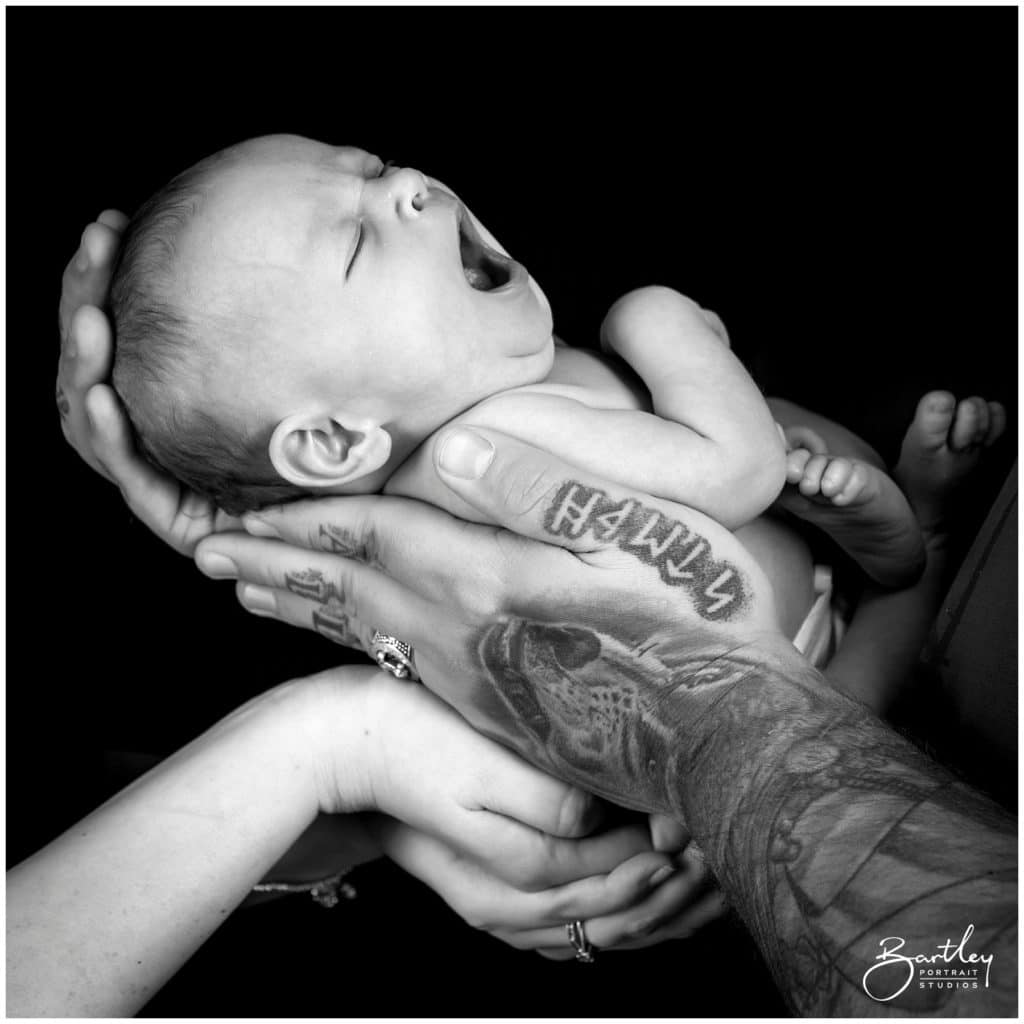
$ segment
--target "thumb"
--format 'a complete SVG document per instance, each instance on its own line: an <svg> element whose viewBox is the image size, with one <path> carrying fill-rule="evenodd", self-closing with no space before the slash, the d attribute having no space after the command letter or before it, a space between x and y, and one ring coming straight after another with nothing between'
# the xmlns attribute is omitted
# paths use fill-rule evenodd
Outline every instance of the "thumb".
<svg viewBox="0 0 1024 1024"><path fill-rule="evenodd" d="M439 439L434 449L435 466L441 480L453 491L486 517L522 536L557 544L578 553L600 550L607 546L589 525L588 518L608 492L584 484L579 473L558 459L497 431L459 426L449 431Z"/></svg>
<svg viewBox="0 0 1024 1024"><path fill-rule="evenodd" d="M442 433L434 450L435 467L441 481L488 520L524 537L559 546L579 555L618 548L610 568L622 557L626 563L640 563L655 570L663 586L680 589L707 620L735 619L737 615L774 625L771 585L739 541L707 516L676 503L647 496L591 476L555 457L497 431L459 426Z"/></svg>

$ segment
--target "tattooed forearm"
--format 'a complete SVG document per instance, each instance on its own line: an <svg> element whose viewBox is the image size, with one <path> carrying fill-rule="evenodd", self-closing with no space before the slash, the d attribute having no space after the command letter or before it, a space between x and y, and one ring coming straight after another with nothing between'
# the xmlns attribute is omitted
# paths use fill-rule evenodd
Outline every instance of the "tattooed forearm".
<svg viewBox="0 0 1024 1024"><path fill-rule="evenodd" d="M620 803L683 817L757 941L794 1009L809 1015L862 1015L898 1011L920 1013L991 1013L1013 1004L1016 972L1008 930L1015 921L1015 830L1004 812L959 784L859 705L835 692L789 648L728 647L715 632L687 629L675 638L640 648L621 632L598 632L584 625L511 619L491 626L478 637L475 652L485 678L520 724L521 748L538 763ZM948 937L955 943L972 924L973 950L997 957L987 988L939 987L922 975L897 994L908 965L895 958L880 964L881 941L898 935L912 954L933 954Z"/></svg>
<svg viewBox="0 0 1024 1024"><path fill-rule="evenodd" d="M320 607L313 609L312 623L315 630L332 641L351 648L362 649L362 641L351 625L351 621L344 609L344 598L334 583L326 580L320 571L311 569L300 573L287 573L284 578L287 589L294 594L318 602Z"/></svg>
<svg viewBox="0 0 1024 1024"><path fill-rule="evenodd" d="M670 586L683 588L690 595L699 614L709 620L729 620L746 607L748 599L746 583L738 566L714 558L709 541L685 525L633 499L617 501L601 490L570 481L562 485L543 523L550 534L577 539L588 533L600 543L614 542L620 549L657 569L663 582Z"/></svg>

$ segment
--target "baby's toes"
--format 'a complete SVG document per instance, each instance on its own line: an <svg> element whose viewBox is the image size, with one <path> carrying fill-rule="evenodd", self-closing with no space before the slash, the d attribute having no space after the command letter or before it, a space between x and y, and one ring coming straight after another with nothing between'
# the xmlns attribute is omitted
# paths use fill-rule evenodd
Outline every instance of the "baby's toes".
<svg viewBox="0 0 1024 1024"><path fill-rule="evenodd" d="M1007 418L1004 406L998 402L988 402L989 424L983 443L987 447L994 443L1003 433L1005 429Z"/></svg>
<svg viewBox="0 0 1024 1024"><path fill-rule="evenodd" d="M811 457L811 452L804 448L796 448L787 453L787 473L786 477L787 483L792 484L797 483L802 477L807 462Z"/></svg>
<svg viewBox="0 0 1024 1024"><path fill-rule="evenodd" d="M956 399L949 391L933 391L924 395L919 402L915 414L913 426L908 433L908 439L914 438L924 449L939 449L945 445L952 425L956 408Z"/></svg>
<svg viewBox="0 0 1024 1024"><path fill-rule="evenodd" d="M813 455L807 460L799 485L800 494L810 497L820 493L822 476L831 461L827 455Z"/></svg>
<svg viewBox="0 0 1024 1024"><path fill-rule="evenodd" d="M851 469L846 481L841 490L831 498L833 504L837 506L846 506L855 501L862 494L869 477L869 469L862 463L856 462L851 465Z"/></svg>
<svg viewBox="0 0 1024 1024"><path fill-rule="evenodd" d="M853 463L848 459L840 457L831 459L821 478L821 493L826 497L833 498L842 491L848 482L853 470Z"/></svg>
<svg viewBox="0 0 1024 1024"><path fill-rule="evenodd" d="M961 401L957 407L949 442L951 450L964 451L978 443L984 436L987 429L989 416L987 403L983 399L973 396Z"/></svg>

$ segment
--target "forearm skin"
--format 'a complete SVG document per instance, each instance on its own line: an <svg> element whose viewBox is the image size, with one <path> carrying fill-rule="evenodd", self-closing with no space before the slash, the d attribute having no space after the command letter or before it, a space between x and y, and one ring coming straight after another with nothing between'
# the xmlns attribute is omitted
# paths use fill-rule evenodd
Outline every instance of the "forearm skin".
<svg viewBox="0 0 1024 1024"><path fill-rule="evenodd" d="M648 811L667 811L685 822L766 957L782 993L801 1016L1015 1015L1016 825L1008 815L955 780L881 723L866 708L829 689L825 681L792 651L769 639L728 646L707 638L632 644L618 630L598 633L578 623L541 623L509 618L486 631L476 653L506 708L505 742L512 742L537 763L616 802ZM936 956L936 966L961 966L960 960L938 962L937 951L948 939L955 945L973 924L968 953L993 956L987 986L968 991L921 987L915 981L894 998L904 967L891 963L867 976L874 999L863 989L868 970L879 962L883 940L897 935L908 954Z"/></svg>
<svg viewBox="0 0 1024 1024"><path fill-rule="evenodd" d="M792 685L802 666L793 664L784 677L773 667L733 688L698 728L697 743L677 763L674 776L682 800L677 806L701 840L708 858L750 929L796 1013L812 1016L1015 1014L1016 843L1014 823L999 808L950 777L856 703L831 692L815 679L800 687ZM987 979L988 989L945 989L920 984L917 972L922 966L880 959L888 937L900 937L904 955L934 956L948 939L955 945L972 925L974 930L964 956L993 956L991 964L949 956L923 966L967 970ZM784 723L779 719L778 700L790 705Z"/></svg>
<svg viewBox="0 0 1024 1024"><path fill-rule="evenodd" d="M313 820L319 808L302 736L296 737L292 709L306 697L289 684L249 703L133 784L28 860L7 873L7 1013L12 1016L126 1016L137 1012L209 936Z"/></svg>

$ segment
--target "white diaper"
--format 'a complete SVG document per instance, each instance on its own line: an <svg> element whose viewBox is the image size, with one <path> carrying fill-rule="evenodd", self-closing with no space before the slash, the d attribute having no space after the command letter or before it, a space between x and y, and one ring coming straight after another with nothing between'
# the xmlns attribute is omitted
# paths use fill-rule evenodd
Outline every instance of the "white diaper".
<svg viewBox="0 0 1024 1024"><path fill-rule="evenodd" d="M814 667L823 670L835 652L845 630L844 619L834 606L832 572L829 566L815 565L814 580L815 600L792 642Z"/></svg>

